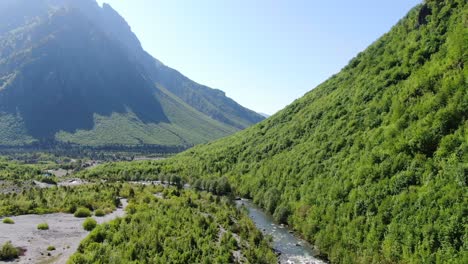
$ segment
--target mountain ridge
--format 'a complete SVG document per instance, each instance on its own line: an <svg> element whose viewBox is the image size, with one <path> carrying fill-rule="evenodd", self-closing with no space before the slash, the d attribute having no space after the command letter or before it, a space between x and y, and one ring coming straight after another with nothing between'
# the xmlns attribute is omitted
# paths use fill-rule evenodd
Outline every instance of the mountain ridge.
<svg viewBox="0 0 468 264"><path fill-rule="evenodd" d="M81 1L61 0L39 0L30 5L29 1L19 0L0 5L0 14L4 14L4 27L0 28L0 119L4 122L15 120L17 125L0 127L0 145L27 145L38 141L54 139L59 142L88 146L125 145L161 145L186 147L212 140L245 128L263 119L260 115L239 105L222 92L198 84L163 64L143 50L140 42L127 23L110 5L99 6L94 0ZM24 10L24 16L18 15L18 10ZM174 96L181 100L173 100Z"/></svg>

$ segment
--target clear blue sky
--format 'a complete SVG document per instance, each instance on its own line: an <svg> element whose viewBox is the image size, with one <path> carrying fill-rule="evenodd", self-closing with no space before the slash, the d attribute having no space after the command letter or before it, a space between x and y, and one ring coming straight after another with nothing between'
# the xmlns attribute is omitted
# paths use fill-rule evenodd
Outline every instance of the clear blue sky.
<svg viewBox="0 0 468 264"><path fill-rule="evenodd" d="M99 3L107 2L125 18L148 52L168 66L176 69L196 82L225 91L227 95L243 105L255 111L273 114L318 85L347 64L349 60L386 32L413 7L422 0L329 0L325 1L303 0L98 0Z"/></svg>

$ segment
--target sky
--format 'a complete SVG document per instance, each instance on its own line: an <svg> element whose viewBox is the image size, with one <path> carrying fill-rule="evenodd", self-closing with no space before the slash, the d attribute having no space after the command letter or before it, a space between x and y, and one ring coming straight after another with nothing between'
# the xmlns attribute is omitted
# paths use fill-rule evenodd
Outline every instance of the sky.
<svg viewBox="0 0 468 264"><path fill-rule="evenodd" d="M389 30L413 7L419 4L422 0L329 0L325 1L313 0L98 0L99 4L108 3L124 17L140 40L145 50L166 65L177 70L196 82L225 91L226 95L244 106L261 113L273 114L314 88L344 67L352 58Z"/></svg>

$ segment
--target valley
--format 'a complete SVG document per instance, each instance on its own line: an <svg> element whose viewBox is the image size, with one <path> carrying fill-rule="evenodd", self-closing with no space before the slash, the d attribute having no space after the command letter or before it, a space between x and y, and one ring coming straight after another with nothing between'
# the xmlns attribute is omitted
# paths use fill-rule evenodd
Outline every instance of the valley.
<svg viewBox="0 0 468 264"><path fill-rule="evenodd" d="M430 264L466 264L468 259L468 42L468 4L466 0L424 0L412 8L390 30L357 54L339 71L271 116L259 114L239 104L221 91L193 81L149 54L127 22L111 5L93 0L4 0L0 5L0 263L51 263L84 264L92 263L321 264L327 263ZM174 15L161 18L172 23L151 24L154 40L186 66L200 76L209 58L200 59L208 50L216 62L210 81L240 84L229 94L243 93L240 99L256 97L259 105L295 88L291 84L308 83L298 75L320 74L312 69L299 69L302 60L330 39L319 40L294 33L314 24L308 11L315 10L307 1L291 1L291 10L275 2L257 9L235 1L236 12L224 6L213 9L202 2L186 2L163 10ZM189 32L169 44L164 42L185 29L178 21L193 18L187 14L208 14L200 32ZM231 34L247 33L251 42L228 43ZM365 27L348 34L359 40L372 29L368 22ZM343 28L354 15L340 5L350 18L333 13ZM314 63L323 66L338 63L329 55ZM292 52L286 46L305 42L310 47ZM354 41L340 42L335 50L346 50ZM260 82L268 87L262 94L254 89ZM320 23L320 30L334 29L327 21ZM131 8L138 4L119 1L116 5ZM159 28L178 28L166 36ZM217 35L203 45L197 46L198 41ZM285 16L290 11L289 20L280 20L278 11ZM245 57L256 46L258 55ZM170 1L156 5L162 8L175 3ZM155 3L147 1L148 6L156 13ZM392 1L392 7L403 6L402 2ZM245 73L248 80L236 80ZM395 11L388 8L382 17ZM258 16L259 9L269 15ZM319 7L329 2L315 2ZM243 20L241 14L253 21ZM233 31L224 28L228 23Z"/></svg>
<svg viewBox="0 0 468 264"><path fill-rule="evenodd" d="M102 216L97 214L93 218L101 225L117 218L125 218L125 211L129 211L127 199L133 200L134 195L143 192L153 193L156 198L165 200L168 194L174 192L173 185L186 190L182 192L192 192L198 195L205 195L203 190L197 190L188 184L170 178L154 181L131 181L127 183L113 180L110 184L100 183L98 179L85 180L80 178L80 174L95 168L83 168L83 172L77 171L57 178L57 182L51 183L46 183L34 181L29 185L15 185L14 181L6 180L2 182L2 194L0 194L0 221L11 219L14 224L0 224L0 246L9 241L23 252L16 263L82 263L77 260L66 262L76 252L82 240L90 234L82 226L84 219L73 216L73 209L81 205L92 209L96 212L104 209L106 214ZM276 224L272 217L263 212L250 201L243 199L238 201L230 193L224 193L225 196L214 196L216 200L224 199L237 208L237 214L248 216L256 227L266 238L271 239L268 245L275 253L261 263L277 263L276 258L281 263L291 263L320 264L324 262L315 258L318 254L307 242L295 236L287 226ZM118 195L122 195L127 198L119 198L121 202L113 204L113 197L106 194L108 189L123 188L128 190L120 191ZM231 256L241 263L246 263L248 259L238 250L234 250ZM42 231L35 228L40 222L49 224L49 230ZM54 246L54 250L49 251L46 245ZM128 188L133 189L135 194L130 194ZM39 201L39 197L45 197L46 200ZM57 197L67 197L65 201ZM223 227L223 233L228 231ZM237 237L238 244L241 238ZM35 166L31 164L25 166Z"/></svg>

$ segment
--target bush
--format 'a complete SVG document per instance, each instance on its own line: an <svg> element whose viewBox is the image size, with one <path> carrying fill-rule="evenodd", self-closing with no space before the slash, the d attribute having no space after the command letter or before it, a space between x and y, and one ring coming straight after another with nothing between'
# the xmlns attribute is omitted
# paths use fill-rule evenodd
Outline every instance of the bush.
<svg viewBox="0 0 468 264"><path fill-rule="evenodd" d="M275 221L276 221L281 224L287 224L287 222L288 218L291 213L288 207L282 205L277 208L276 209L273 215Z"/></svg>
<svg viewBox="0 0 468 264"><path fill-rule="evenodd" d="M14 220L13 220L10 218L4 218L2 222L5 224L14 224L15 223Z"/></svg>
<svg viewBox="0 0 468 264"><path fill-rule="evenodd" d="M56 250L55 246L49 246L47 249L47 251L52 251Z"/></svg>
<svg viewBox="0 0 468 264"><path fill-rule="evenodd" d="M49 225L46 223L40 223L42 224L38 224L37 229L42 230L47 230L49 229Z"/></svg>
<svg viewBox="0 0 468 264"><path fill-rule="evenodd" d="M83 263L87 263L88 261L86 257L82 254L78 252L71 256L67 263L74 264Z"/></svg>
<svg viewBox="0 0 468 264"><path fill-rule="evenodd" d="M80 218L90 217L91 216L91 212L88 208L82 207L79 208L75 211L74 216Z"/></svg>
<svg viewBox="0 0 468 264"><path fill-rule="evenodd" d="M19 257L19 249L15 248L11 243L12 242L6 242L2 247L0 250L0 260L5 261L7 261L15 259Z"/></svg>
<svg viewBox="0 0 468 264"><path fill-rule="evenodd" d="M39 177L38 180L39 181L43 183L55 185L57 185L57 182L55 178L51 176L41 176L43 177Z"/></svg>
<svg viewBox="0 0 468 264"><path fill-rule="evenodd" d="M87 231L91 231L96 227L97 223L95 219L88 217L83 223L83 228Z"/></svg>
<svg viewBox="0 0 468 264"><path fill-rule="evenodd" d="M67 211L69 213L74 214L76 212L77 208L75 204L72 204L68 206Z"/></svg>
<svg viewBox="0 0 468 264"><path fill-rule="evenodd" d="M101 217L105 215L105 214L104 210L100 209L97 209L94 214L96 215L94 216Z"/></svg>

